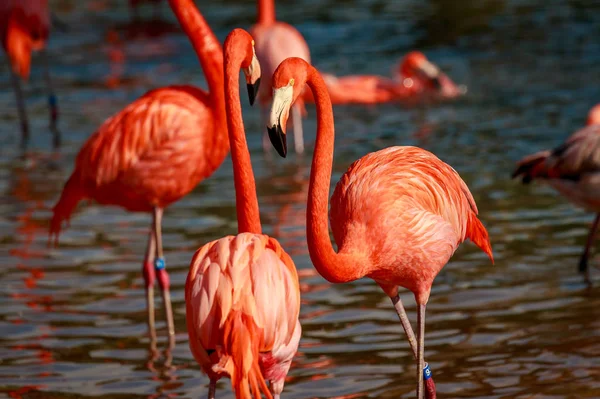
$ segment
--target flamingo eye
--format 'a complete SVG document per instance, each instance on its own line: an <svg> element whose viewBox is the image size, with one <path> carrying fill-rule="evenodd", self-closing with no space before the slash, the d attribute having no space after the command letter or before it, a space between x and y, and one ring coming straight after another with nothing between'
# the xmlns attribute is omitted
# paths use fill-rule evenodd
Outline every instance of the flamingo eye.
<svg viewBox="0 0 600 399"><path fill-rule="evenodd" d="M252 46L255 46L255 42L253 39L251 42Z"/></svg>
<svg viewBox="0 0 600 399"><path fill-rule="evenodd" d="M288 84L288 86L293 86L295 81L293 77L292 80L291 78Z"/></svg>

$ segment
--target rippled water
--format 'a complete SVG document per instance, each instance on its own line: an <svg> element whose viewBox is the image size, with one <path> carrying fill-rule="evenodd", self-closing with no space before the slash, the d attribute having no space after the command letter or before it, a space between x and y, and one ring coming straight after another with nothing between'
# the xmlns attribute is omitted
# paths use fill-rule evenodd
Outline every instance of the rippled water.
<svg viewBox="0 0 600 399"><path fill-rule="evenodd" d="M352 161L368 152L392 145L410 144L424 147L455 167L470 186L492 238L496 263L493 267L472 244L464 244L436 280L428 307L425 348L442 398L600 398L600 271L592 267L593 288L587 289L575 269L592 216L577 210L549 189L538 185L524 187L508 179L515 160L529 152L555 145L584 123L588 108L600 100L600 2L590 0L352 1L287 0L279 2L278 17L296 24L309 43L315 65L335 73L387 73L405 51L419 47L456 81L467 84L470 94L459 102L407 109L392 104L375 107L348 106L335 108L337 134L334 182ZM167 22L148 33L129 25L125 0L61 1L51 1L58 16L70 27L68 33L54 32L50 45L52 69L58 90L64 146L59 154L52 154L39 58L34 59L33 75L26 88L33 138L27 157L18 155L18 122L5 62L0 73L0 209L0 398L110 398L205 397L207 383L188 350L183 287L189 262L195 249L208 241L236 232L231 164L229 160L190 195L166 211L163 232L173 289L177 342L171 361L164 353L150 355L146 334L144 290L140 271L150 216L92 205L80 208L56 249L46 247L49 212L73 166L73 159L80 145L104 119L152 87L181 82L204 85L201 69L186 38L178 30L166 3L162 10ZM258 109L247 109L245 114L266 233L275 235L292 255L301 273L303 338L284 392L284 398L414 397L414 362L390 302L370 280L332 286L314 273L305 246L304 219L309 157L266 160L261 151ZM221 40L234 26L249 27L255 16L253 1L202 2L201 9ZM315 139L314 107L305 123L309 144ZM157 316L161 346L166 341L160 301ZM228 380L220 383L216 397L232 397ZM403 296L412 318L415 304L409 293Z"/></svg>

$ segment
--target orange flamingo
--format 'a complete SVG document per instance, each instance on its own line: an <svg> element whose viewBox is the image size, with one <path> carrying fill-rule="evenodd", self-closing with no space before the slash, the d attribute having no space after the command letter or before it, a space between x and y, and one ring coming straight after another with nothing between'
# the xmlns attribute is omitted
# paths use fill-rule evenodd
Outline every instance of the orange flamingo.
<svg viewBox="0 0 600 399"><path fill-rule="evenodd" d="M233 161L238 225L238 235L225 237L200 247L192 259L185 289L187 326L191 351L203 370L210 377L209 399L214 399L216 383L221 377L230 377L237 399L259 398L262 391L267 398L279 398L293 357L297 350L301 332L299 321L300 295L297 271L292 260L276 240L262 233L254 178L243 125L239 91L239 69L243 70L248 84L251 104L260 75L260 67L255 55L252 37L243 29L234 29L225 40L225 84L227 121ZM270 392L267 388L265 379L270 381Z"/></svg>
<svg viewBox="0 0 600 399"><path fill-rule="evenodd" d="M263 69L264 89L258 94L262 107L263 119L266 120L267 107L272 99L272 94L270 90L272 74L280 63L288 57L299 57L310 63L310 52L306 41L297 29L287 23L276 20L274 0L257 0L258 12L258 22L251 28L250 32L256 41L256 49L257 55ZM304 150L304 144L302 126L302 116L305 111L303 100L299 98L292 110L292 117L295 152L301 154ZM268 151L270 147L266 132L263 136L263 151Z"/></svg>
<svg viewBox="0 0 600 399"><path fill-rule="evenodd" d="M464 88L458 86L435 65L428 60L421 52L414 51L407 54L402 60L394 74L394 79L375 75L355 75L338 77L328 74L322 74L333 104L341 104L356 103L371 104L398 101L417 101L425 98L444 99L456 98L464 93ZM301 98L308 103L315 103L310 90L305 90Z"/></svg>
<svg viewBox="0 0 600 399"><path fill-rule="evenodd" d="M311 170L307 210L307 239L311 259L316 269L324 278L333 283L349 282L366 276L376 281L393 302L417 359L417 397L423 399L423 373L428 384L427 391L435 397L435 389L429 378L429 368L424 368L424 333L425 311L433 280L461 243L468 238L492 258L492 252L487 231L477 217L477 206L467 186L454 169L427 151L414 147L392 147L369 154L354 162L338 182L331 201L331 226L339 251L335 252L330 241L328 229L328 197L332 167L334 143L334 122L331 102L324 82L317 70L300 58L290 58L281 63L273 75L273 100L268 129L270 139L280 155L285 156L287 151L285 129L290 107L300 95L306 84L312 91L316 101L317 119L317 135ZM399 286L412 290L418 305L418 345L398 294Z"/></svg>
<svg viewBox="0 0 600 399"><path fill-rule="evenodd" d="M16 99L21 127L21 145L23 149L27 146L29 138L29 126L20 79L28 80L30 73L32 51L39 50L42 56L42 61L44 68L44 76L48 92L48 102L50 114L50 128L53 134L53 144L55 148L60 147L60 134L57 128L58 114L58 106L51 79L47 54L45 49L50 30L50 15L47 0L1 0L0 5L0 39L8 57L12 83Z"/></svg>
<svg viewBox="0 0 600 399"><path fill-rule="evenodd" d="M517 169L513 172L512 177L521 177L524 184L529 184L533 179L538 179L550 185L570 201L586 210L596 213L596 216L591 226L585 247L579 262L579 272L584 274L585 281L590 284L588 261L590 249L593 244L600 220L600 178L598 174L600 170L600 104L596 104L588 113L587 126L573 133L564 143L552 150L542 151L528 156L517 162Z"/></svg>
<svg viewBox="0 0 600 399"><path fill-rule="evenodd" d="M57 243L62 221L69 219L77 204L84 199L95 200L101 204L121 206L129 211L154 213L143 267L148 307L148 323L151 341L155 342L153 286L156 278L163 295L169 335L169 347L173 347L175 340L169 288L170 284L164 261L161 230L161 222L164 208L186 195L201 181L212 174L222 163L229 150L227 136L223 84L223 70L222 47L192 0L169 0L170 5L194 47L207 78L209 93L193 86L171 86L150 91L107 120L85 143L77 156L75 169L65 186L59 201L55 206L49 233L55 236Z"/></svg>

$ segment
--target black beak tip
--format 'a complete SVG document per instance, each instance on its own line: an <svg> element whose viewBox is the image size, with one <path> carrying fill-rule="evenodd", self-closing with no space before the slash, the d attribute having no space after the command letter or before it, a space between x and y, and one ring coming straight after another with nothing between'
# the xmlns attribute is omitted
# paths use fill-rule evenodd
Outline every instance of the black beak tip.
<svg viewBox="0 0 600 399"><path fill-rule="evenodd" d="M286 136L283 132L280 125L278 123L276 126L267 128L269 137L272 144L278 153L281 157L285 158L287 154L287 149Z"/></svg>
<svg viewBox="0 0 600 399"><path fill-rule="evenodd" d="M247 84L247 87L250 105L253 106L258 93L260 85L260 79L259 77L254 84Z"/></svg>
<svg viewBox="0 0 600 399"><path fill-rule="evenodd" d="M439 75L438 77L437 75L436 77L432 79L432 81L436 90L441 90L442 86Z"/></svg>

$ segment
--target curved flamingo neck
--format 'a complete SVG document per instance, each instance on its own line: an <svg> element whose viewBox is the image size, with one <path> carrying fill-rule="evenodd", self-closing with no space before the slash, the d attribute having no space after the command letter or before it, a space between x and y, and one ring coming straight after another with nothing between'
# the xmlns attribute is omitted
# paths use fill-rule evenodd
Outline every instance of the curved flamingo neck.
<svg viewBox="0 0 600 399"><path fill-rule="evenodd" d="M276 22L275 5L273 0L258 0L258 24L265 26L269 26Z"/></svg>
<svg viewBox="0 0 600 399"><path fill-rule="evenodd" d="M236 201L236 208L238 224L238 233L248 232L258 234L262 233L254 176L244 130L239 90L239 76L241 67L247 48L252 45L243 41L244 37L237 35L233 35L225 42L225 102L230 146L233 166ZM248 34L247 41L252 40Z"/></svg>
<svg viewBox="0 0 600 399"><path fill-rule="evenodd" d="M332 105L326 86L321 76L314 67L308 66L307 84L311 90L315 100L317 119L317 131L315 148L312 161L308 196L307 215L307 238L310 257L316 269L324 278L333 283L341 283L355 280L364 276L364 271L368 266L366 256L360 254L342 253L336 253L332 246L329 233L328 216L328 202L334 150L334 123Z"/></svg>
<svg viewBox="0 0 600 399"><path fill-rule="evenodd" d="M169 0L169 4L186 34L190 40L198 57L206 78L209 88L209 94L211 101L212 108L214 109L217 122L225 125L226 116L225 111L223 86L224 82L223 71L223 54L221 46L219 42L204 18L194 4L193 0Z"/></svg>

